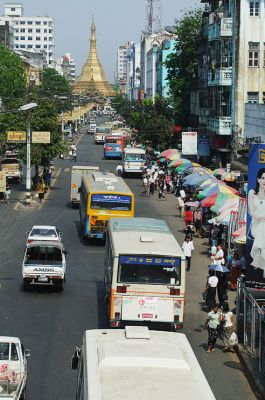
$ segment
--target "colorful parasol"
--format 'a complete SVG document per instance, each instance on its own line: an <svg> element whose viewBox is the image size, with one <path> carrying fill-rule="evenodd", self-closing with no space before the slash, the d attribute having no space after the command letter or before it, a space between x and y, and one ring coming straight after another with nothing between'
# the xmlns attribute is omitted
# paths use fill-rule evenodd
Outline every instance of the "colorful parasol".
<svg viewBox="0 0 265 400"><path fill-rule="evenodd" d="M166 157L167 159L172 161L176 161L180 159L180 154L179 152L174 154L173 154Z"/></svg>
<svg viewBox="0 0 265 400"><path fill-rule="evenodd" d="M179 154L179 151L176 149L168 149L166 150L165 150L158 155L158 158L164 157L165 158L169 158L167 157L171 156L175 154Z"/></svg>
<svg viewBox="0 0 265 400"><path fill-rule="evenodd" d="M218 194L216 193L208 197L203 200L202 199L201 206L204 207L208 207L208 208L213 206L215 204Z"/></svg>
<svg viewBox="0 0 265 400"><path fill-rule="evenodd" d="M234 176L231 175L231 173L225 173L221 176L221 180L224 181L229 182L233 182L234 180Z"/></svg>
<svg viewBox="0 0 265 400"><path fill-rule="evenodd" d="M207 188L202 192L198 194L197 198L201 199L208 196L213 194L216 193L235 194L239 193L233 188L228 187L230 186L217 184L217 185Z"/></svg>
<svg viewBox="0 0 265 400"><path fill-rule="evenodd" d="M199 186L201 190L203 190L208 187L212 185L214 182L214 184L218 184L218 182L216 178L212 176L213 177L208 177L208 179L200 184Z"/></svg>
<svg viewBox="0 0 265 400"><path fill-rule="evenodd" d="M175 160L175 162L173 166L176 167L180 166L184 164L190 164L192 167L192 162L190 160L186 159L178 159L180 160Z"/></svg>
<svg viewBox="0 0 265 400"><path fill-rule="evenodd" d="M213 171L213 176L217 177L218 176L222 176L225 172L226 174L226 170L222 168L218 168Z"/></svg>
<svg viewBox="0 0 265 400"><path fill-rule="evenodd" d="M210 176L211 175L212 175L211 171L210 170L200 166L196 166L192 165L193 166L188 166L185 171L185 174L200 173L206 174Z"/></svg>

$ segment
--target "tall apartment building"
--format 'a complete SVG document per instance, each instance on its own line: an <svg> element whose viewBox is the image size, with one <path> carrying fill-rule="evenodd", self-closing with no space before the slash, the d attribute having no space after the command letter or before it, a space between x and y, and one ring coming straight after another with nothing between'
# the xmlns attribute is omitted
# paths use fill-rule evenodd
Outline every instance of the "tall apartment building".
<svg viewBox="0 0 265 400"><path fill-rule="evenodd" d="M236 152L244 141L245 107L246 103L263 103L265 99L265 77L264 73L265 61L265 6L262 0L202 0L205 5L203 20L200 52L201 58L197 88L191 95L191 112L198 117L199 126L207 129L210 137L212 148L216 150L220 160L224 163L229 161L231 154Z"/></svg>
<svg viewBox="0 0 265 400"><path fill-rule="evenodd" d="M46 51L46 60L49 67L55 67L54 56L54 22L53 18L46 16L40 16L28 17L24 16L23 7L21 3L6 3L4 16L0 16L0 23L7 22L13 27L13 50L26 50L30 51L31 49L42 50Z"/></svg>
<svg viewBox="0 0 265 400"><path fill-rule="evenodd" d="M115 84L119 86L120 90L125 93L127 74L127 67L128 53L128 49L130 49L132 45L132 42L128 42L124 45L119 46L118 50L117 51L116 66L115 70L114 79Z"/></svg>
<svg viewBox="0 0 265 400"><path fill-rule="evenodd" d="M63 76L70 82L74 82L76 77L76 65L74 59L72 58L70 53L65 53L62 57L57 60L55 69L56 69L58 73L59 73Z"/></svg>
<svg viewBox="0 0 265 400"><path fill-rule="evenodd" d="M126 83L125 92L128 97L130 100L139 98L138 97L138 91L140 87L140 44L136 44L133 42L131 42L131 46L127 50L126 74Z"/></svg>

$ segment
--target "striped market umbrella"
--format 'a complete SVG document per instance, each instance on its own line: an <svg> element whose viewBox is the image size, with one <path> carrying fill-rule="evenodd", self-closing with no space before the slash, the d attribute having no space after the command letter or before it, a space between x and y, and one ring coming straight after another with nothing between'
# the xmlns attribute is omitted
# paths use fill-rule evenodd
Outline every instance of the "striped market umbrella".
<svg viewBox="0 0 265 400"><path fill-rule="evenodd" d="M215 204L218 194L216 193L208 197L201 201L201 206L203 207L207 207L207 208L211 207Z"/></svg>
<svg viewBox="0 0 265 400"><path fill-rule="evenodd" d="M169 149L165 150L158 155L158 158L162 157L167 158L170 156L174 155L175 154L179 154L179 151L176 149Z"/></svg>
<svg viewBox="0 0 265 400"><path fill-rule="evenodd" d="M213 194L216 193L234 194L238 194L238 192L234 189L226 185L220 185L218 184L209 188L206 188L203 192L199 193L197 197L201 199L208 196Z"/></svg>
<svg viewBox="0 0 265 400"><path fill-rule="evenodd" d="M216 178L212 176L210 177L208 177L208 179L200 184L199 186L201 190L203 190L208 187L212 185L214 182L214 184L218 184L218 182Z"/></svg>
<svg viewBox="0 0 265 400"><path fill-rule="evenodd" d="M190 166L192 166L192 162L190 160L186 159L179 159L178 161L177 159L173 165L175 167L181 166L185 164L190 164Z"/></svg>
<svg viewBox="0 0 265 400"><path fill-rule="evenodd" d="M217 177L218 176L222 176L225 172L226 174L226 170L222 168L218 168L213 171L213 176Z"/></svg>
<svg viewBox="0 0 265 400"><path fill-rule="evenodd" d="M227 201L227 206L229 205L228 200L232 199L238 199L238 196L237 196L233 194L220 193L219 192L218 197L215 203L211 208L211 211L217 214L221 212L221 210L224 210ZM238 204L236 200L235 200L234 204Z"/></svg>

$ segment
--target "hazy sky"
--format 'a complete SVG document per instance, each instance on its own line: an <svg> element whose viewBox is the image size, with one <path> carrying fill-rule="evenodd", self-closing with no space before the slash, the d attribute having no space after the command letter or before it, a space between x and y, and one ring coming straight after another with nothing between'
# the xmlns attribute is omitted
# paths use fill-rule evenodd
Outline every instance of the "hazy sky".
<svg viewBox="0 0 265 400"><path fill-rule="evenodd" d="M14 3L22 3L24 7L24 16L47 15L53 17L55 21L55 53L57 58L67 52L71 53L76 62L78 75L88 55L89 47L90 30L92 15L94 15L97 31L97 42L98 54L105 71L108 79L112 82L115 65L116 52L118 47L128 41L132 41L139 42L141 30L145 28L146 22L146 0L33 0L15 0ZM193 0L161 0L162 16L162 25L172 25L175 19L180 16L185 9L196 6L200 2ZM0 2L2 15L4 1Z"/></svg>

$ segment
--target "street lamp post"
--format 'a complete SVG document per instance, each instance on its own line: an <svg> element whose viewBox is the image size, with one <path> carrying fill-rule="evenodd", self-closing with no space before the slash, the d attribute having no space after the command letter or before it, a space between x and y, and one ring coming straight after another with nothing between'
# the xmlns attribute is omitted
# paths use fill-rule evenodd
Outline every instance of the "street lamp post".
<svg viewBox="0 0 265 400"><path fill-rule="evenodd" d="M28 113L27 129L26 142L26 151L27 149L26 158L26 204L30 206L31 198L31 134L30 117L30 113ZM37 107L37 103L29 103L20 107L18 110L23 112L27 112Z"/></svg>

